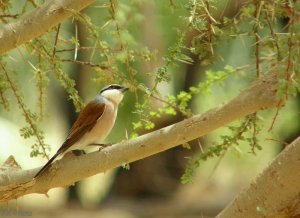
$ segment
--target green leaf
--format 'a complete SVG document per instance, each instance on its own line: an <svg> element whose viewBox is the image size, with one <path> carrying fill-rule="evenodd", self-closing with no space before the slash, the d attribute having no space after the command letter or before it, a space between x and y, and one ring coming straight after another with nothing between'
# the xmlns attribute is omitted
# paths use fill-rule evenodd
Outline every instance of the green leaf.
<svg viewBox="0 0 300 218"><path fill-rule="evenodd" d="M175 116L177 114L174 108L172 107L165 107L163 110L166 114Z"/></svg>
<svg viewBox="0 0 300 218"><path fill-rule="evenodd" d="M182 147L187 149L190 150L191 148L190 144L188 143L184 143L183 142Z"/></svg>
<svg viewBox="0 0 300 218"><path fill-rule="evenodd" d="M146 124L144 125L146 130L150 130L154 128L155 126L156 125L152 122L148 120L144 123Z"/></svg>
<svg viewBox="0 0 300 218"><path fill-rule="evenodd" d="M139 122L135 122L131 123L133 124L133 129L136 130L142 128L143 125L141 121L137 121Z"/></svg>

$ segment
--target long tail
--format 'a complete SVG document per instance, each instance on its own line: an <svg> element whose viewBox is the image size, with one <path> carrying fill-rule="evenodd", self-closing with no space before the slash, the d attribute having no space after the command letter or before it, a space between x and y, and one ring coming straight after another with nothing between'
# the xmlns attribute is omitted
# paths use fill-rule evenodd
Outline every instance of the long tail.
<svg viewBox="0 0 300 218"><path fill-rule="evenodd" d="M58 152L43 166L42 169L33 177L36 178L49 168L51 164L59 154L60 154L62 153Z"/></svg>

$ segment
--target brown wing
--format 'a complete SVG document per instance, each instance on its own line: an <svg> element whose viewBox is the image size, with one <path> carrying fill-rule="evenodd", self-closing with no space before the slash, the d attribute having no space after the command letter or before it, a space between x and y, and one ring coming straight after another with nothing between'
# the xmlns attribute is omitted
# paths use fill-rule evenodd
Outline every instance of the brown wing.
<svg viewBox="0 0 300 218"><path fill-rule="evenodd" d="M71 146L75 143L87 132L91 130L96 123L98 119L103 113L105 108L105 104L97 102L90 102L81 112L72 127L69 134L67 139L66 140L56 153L43 167L34 177L35 178L42 174L44 172L50 167L52 162L56 159L56 157L65 151Z"/></svg>
<svg viewBox="0 0 300 218"><path fill-rule="evenodd" d="M65 151L71 146L75 143L87 132L91 130L96 123L98 119L103 113L105 108L105 104L104 103L94 102L90 102L81 112L72 127L68 136L66 140L60 148L57 153L61 153Z"/></svg>

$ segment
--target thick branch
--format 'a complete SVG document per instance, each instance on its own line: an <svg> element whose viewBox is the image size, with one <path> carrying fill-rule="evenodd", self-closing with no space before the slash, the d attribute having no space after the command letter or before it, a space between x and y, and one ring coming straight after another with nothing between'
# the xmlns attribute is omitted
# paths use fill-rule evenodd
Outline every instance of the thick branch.
<svg viewBox="0 0 300 218"><path fill-rule="evenodd" d="M96 0L47 0L43 5L31 12L25 15L15 22L7 24L2 28L0 30L0 54L6 53L10 50L15 48L24 43L47 32L51 28L57 25L72 15L70 10L74 10L79 11L86 7Z"/></svg>
<svg viewBox="0 0 300 218"><path fill-rule="evenodd" d="M300 191L300 136L295 141L288 146L264 171L249 187L238 195L235 200L224 209L217 217L220 218L228 218L249 217L253 218L266 217L276 217L280 218L289 217L297 217L300 213L300 198L299 200Z"/></svg>
<svg viewBox="0 0 300 218"><path fill-rule="evenodd" d="M36 180L31 180L40 168L7 173L0 173L0 202L4 202L11 199L14 199L23 195L33 193L45 193L50 189L55 187L68 186L75 182L85 178L117 167L125 163L129 163L149 156L166 150L204 135L235 120L263 109L270 108L278 106L278 100L276 96L277 79L274 73L267 76L254 83L251 87L244 91L238 96L227 103L200 115L197 115L172 125L127 141L113 145L104 149L100 152L95 152L77 157L71 155L67 155L62 159L54 163L49 171Z"/></svg>

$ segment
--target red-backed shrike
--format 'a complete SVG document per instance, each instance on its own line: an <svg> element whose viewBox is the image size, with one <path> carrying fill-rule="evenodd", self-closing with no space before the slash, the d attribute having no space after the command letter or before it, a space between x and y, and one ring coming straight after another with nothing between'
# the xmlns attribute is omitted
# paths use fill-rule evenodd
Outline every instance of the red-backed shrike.
<svg viewBox="0 0 300 218"><path fill-rule="evenodd" d="M82 149L87 146L94 145L100 145L109 133L114 125L117 114L118 108L119 103L122 101L124 94L128 89L116 84L112 84L103 88L95 98L95 99L88 103L81 112L73 125L67 138L65 141L55 154L34 177L35 178L39 176L49 168L51 164L57 157L66 153L72 150Z"/></svg>

